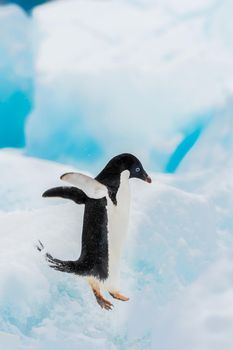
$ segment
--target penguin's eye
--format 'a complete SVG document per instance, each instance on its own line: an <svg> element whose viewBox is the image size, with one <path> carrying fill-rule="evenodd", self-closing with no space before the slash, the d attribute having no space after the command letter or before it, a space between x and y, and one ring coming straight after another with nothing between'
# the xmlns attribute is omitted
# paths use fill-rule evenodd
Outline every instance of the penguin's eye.
<svg viewBox="0 0 233 350"><path fill-rule="evenodd" d="M141 169L138 167L134 170L137 172L140 172Z"/></svg>

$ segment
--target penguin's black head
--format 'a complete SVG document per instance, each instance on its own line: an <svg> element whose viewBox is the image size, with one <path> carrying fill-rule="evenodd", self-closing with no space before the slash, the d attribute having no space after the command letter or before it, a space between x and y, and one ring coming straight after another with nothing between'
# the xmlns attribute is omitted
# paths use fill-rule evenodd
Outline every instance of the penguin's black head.
<svg viewBox="0 0 233 350"><path fill-rule="evenodd" d="M111 159L104 169L103 172L108 173L108 175L120 175L123 171L128 170L129 172L129 178L137 178L147 182L150 183L152 182L151 178L148 175L144 169L141 163L136 157L131 154L127 153L123 153Z"/></svg>

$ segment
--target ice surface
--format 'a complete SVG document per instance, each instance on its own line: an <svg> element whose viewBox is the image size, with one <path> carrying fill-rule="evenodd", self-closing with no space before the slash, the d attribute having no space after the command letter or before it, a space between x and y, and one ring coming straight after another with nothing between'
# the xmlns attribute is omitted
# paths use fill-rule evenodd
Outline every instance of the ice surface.
<svg viewBox="0 0 233 350"><path fill-rule="evenodd" d="M184 344L189 344L191 349L213 349L213 345L216 340L215 350L230 349L232 345L232 337L231 326L233 319L229 304L232 293L232 235L231 231L232 223L230 209L233 203L233 190L230 172L226 170L211 178L208 173L181 175L166 175L152 174L153 183L149 185L138 180L131 180L133 198L131 214L129 235L124 251L121 269L121 290L131 298L128 304L114 301L115 309L111 312L105 312L100 309L84 280L71 275L56 272L48 267L42 255L36 251L34 244L39 238L45 245L46 249L54 255L63 259L73 259L79 256L83 208L67 201L54 199L39 199L43 190L61 183L58 176L69 169L65 166L22 156L22 155L4 151L0 153L0 163L5 172L0 172L0 182L6 193L14 193L17 199L12 209L6 195L1 197L0 206L1 239L0 254L1 280L0 303L0 328L4 335L5 342L11 344L17 338L18 349L48 350L55 348L60 350L91 349L170 349L171 344L175 344L173 348L178 349ZM15 176L20 164L21 176ZM5 176L8 168L10 177ZM222 185L217 186L220 177ZM166 337L168 328L170 336Z"/></svg>

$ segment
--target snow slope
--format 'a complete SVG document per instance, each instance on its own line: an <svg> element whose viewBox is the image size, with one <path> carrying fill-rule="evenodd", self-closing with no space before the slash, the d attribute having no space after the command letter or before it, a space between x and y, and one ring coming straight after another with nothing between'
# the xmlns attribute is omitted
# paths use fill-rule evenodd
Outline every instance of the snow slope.
<svg viewBox="0 0 233 350"><path fill-rule="evenodd" d="M0 252L1 280L0 303L0 344L9 344L8 349L58 350L89 349L171 349L188 348L198 350L231 349L233 342L231 328L233 317L229 304L232 294L232 242L230 206L233 196L233 190L230 179L225 171L215 177L207 173L184 175L166 175L152 174L153 183L149 185L138 180L131 180L133 199L131 214L129 238L125 247L121 271L122 291L131 298L128 303L115 302L113 312L106 312L100 309L87 285L81 278L56 272L48 267L42 255L35 250L34 244L39 238L44 243L47 250L58 257L66 259L76 258L79 254L83 208L67 201L51 199L39 199L43 190L59 183L58 176L69 168L62 165L26 158L19 154L3 151L0 154L0 167L6 171L0 174L0 182L6 193L14 191L18 203L11 208L6 196L1 196L0 207L1 239ZM25 176L14 176L19 168ZM224 185L218 187L219 178ZM9 178L5 177L8 168Z"/></svg>

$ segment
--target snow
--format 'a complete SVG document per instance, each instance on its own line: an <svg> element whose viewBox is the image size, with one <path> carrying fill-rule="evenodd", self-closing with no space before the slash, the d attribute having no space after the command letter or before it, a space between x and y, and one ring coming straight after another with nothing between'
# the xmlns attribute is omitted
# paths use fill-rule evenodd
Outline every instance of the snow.
<svg viewBox="0 0 233 350"><path fill-rule="evenodd" d="M155 346L159 343L161 348L165 350L172 349L188 348L192 350L221 349L231 350L233 345L233 338L231 333L233 322L232 311L230 306L233 294L232 273L232 252L222 257L205 272L200 279L191 286L191 288L187 288L185 297L180 297L175 304L168 306L164 312L164 314L156 325L154 336L154 342ZM165 337L169 326L170 332L169 337Z"/></svg>
<svg viewBox="0 0 233 350"><path fill-rule="evenodd" d="M129 235L124 252L121 269L121 291L131 298L127 303L114 301L114 310L106 313L98 307L88 286L82 278L56 272L48 267L43 255L35 249L35 243L40 239L51 254L63 259L74 259L79 255L82 223L83 207L64 200L40 198L43 190L63 183L58 177L70 168L60 164L26 157L20 154L9 151L0 151L0 167L6 171L0 174L0 183L4 184L5 193L13 192L18 199L11 209L7 196L1 196L0 206L2 210L0 214L1 229L0 264L1 268L0 321L2 336L6 344L14 344L17 338L18 349L76 349L77 345L84 349L152 349L157 348L170 349L173 343L174 350L189 344L190 349L230 349L233 343L231 328L233 317L229 304L232 296L232 234L229 226L231 222L230 210L233 196L233 187L226 171L208 181L208 173L180 175L151 174L154 182L150 185L139 180L131 180L131 188L133 196ZM14 176L20 167L22 176ZM220 178L224 186L216 186ZM170 337L165 336L170 328ZM8 168L9 178L5 177ZM7 210L3 209L6 202ZM8 349L15 349L14 345Z"/></svg>

